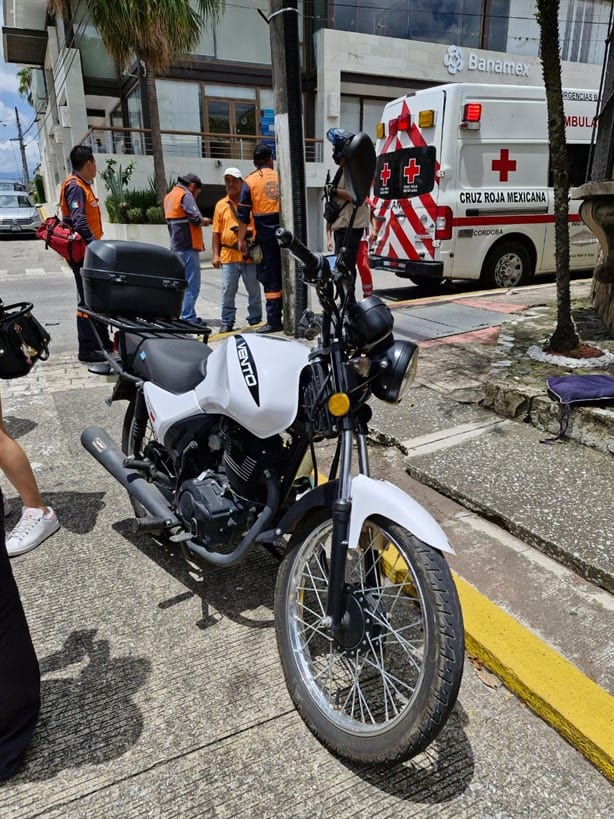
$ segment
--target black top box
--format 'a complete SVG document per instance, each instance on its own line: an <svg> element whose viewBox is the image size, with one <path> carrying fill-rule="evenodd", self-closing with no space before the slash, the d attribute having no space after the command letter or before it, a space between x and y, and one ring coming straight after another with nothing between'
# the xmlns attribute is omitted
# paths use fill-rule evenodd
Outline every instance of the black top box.
<svg viewBox="0 0 614 819"><path fill-rule="evenodd" d="M183 293L187 286L184 264L178 255L166 248L148 243L114 240L95 240L88 245L81 273L86 307L101 314L146 318L177 319L180 315L183 299Z"/></svg>

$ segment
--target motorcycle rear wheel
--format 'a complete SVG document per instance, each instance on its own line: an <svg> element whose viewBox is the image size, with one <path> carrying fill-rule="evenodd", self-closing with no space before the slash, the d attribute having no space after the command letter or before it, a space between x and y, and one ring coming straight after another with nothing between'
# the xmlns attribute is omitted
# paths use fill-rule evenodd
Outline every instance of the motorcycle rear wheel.
<svg viewBox="0 0 614 819"><path fill-rule="evenodd" d="M145 447L149 442L156 439L151 422L147 419L143 436L139 435L137 440L135 421L135 411L136 401L133 397L129 403L124 418L122 432L122 452L127 456L132 456L138 458L142 458ZM148 516L148 512L142 504L129 494L129 499L134 510L135 516L138 518Z"/></svg>
<svg viewBox="0 0 614 819"><path fill-rule="evenodd" d="M275 600L277 642L288 689L297 710L314 735L336 755L358 763L376 765L395 764L418 754L436 737L454 707L462 677L464 650L462 615L453 580L443 556L385 517L374 517L364 522L358 549L348 552L345 577L346 601L350 625L338 640L322 622L327 610L329 564L333 523L329 510L319 510L307 518L292 536L288 553L278 573Z"/></svg>

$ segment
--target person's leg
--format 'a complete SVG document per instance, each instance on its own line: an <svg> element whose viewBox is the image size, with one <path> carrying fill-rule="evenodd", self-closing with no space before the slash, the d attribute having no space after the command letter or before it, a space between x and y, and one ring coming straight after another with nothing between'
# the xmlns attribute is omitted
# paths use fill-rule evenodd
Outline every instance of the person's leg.
<svg viewBox="0 0 614 819"><path fill-rule="evenodd" d="M20 496L23 506L21 518L6 540L6 549L10 557L22 554L36 547L60 528L60 524L53 509L44 504L27 455L21 447L8 433L3 423L1 404L0 405L0 468Z"/></svg>
<svg viewBox="0 0 614 819"><path fill-rule="evenodd" d="M24 613L5 547L4 521L0 503L0 656L2 660L0 664L0 724L0 781L10 778L16 771L20 764L37 722L40 705L40 672Z"/></svg>
<svg viewBox="0 0 614 819"><path fill-rule="evenodd" d="M232 329L234 325L236 317L236 308L235 301L240 274L241 262L222 264L222 297L221 314L222 326Z"/></svg>
<svg viewBox="0 0 614 819"><path fill-rule="evenodd" d="M251 263L241 263L241 273L243 281L245 285L248 297L248 311L247 315L248 323L252 325L260 323L262 319L262 295L261 286L258 280L255 265Z"/></svg>
<svg viewBox="0 0 614 819"><path fill-rule="evenodd" d="M264 258L262 263L257 266L257 279L263 286L266 304L267 325L258 332L268 332L272 330L282 329L282 292L280 248L271 230L271 236L259 236L258 241L262 248Z"/></svg>
<svg viewBox="0 0 614 819"><path fill-rule="evenodd" d="M79 357L85 360L99 360L103 357L95 355L99 352L100 345L92 326L93 321L81 308L85 307L85 302L81 270L82 264L70 265L74 276L78 295L77 314L77 328L78 350ZM95 322L96 326L105 349L109 351L113 348L107 326L100 322Z"/></svg>
<svg viewBox="0 0 614 819"><path fill-rule="evenodd" d="M361 280L363 297L367 297L373 295L373 282L372 275L368 260L368 242L365 240L361 240L358 250L356 264Z"/></svg>
<svg viewBox="0 0 614 819"><path fill-rule="evenodd" d="M193 322L198 319L195 309L195 305L199 295L201 283L200 266L198 251L192 250L187 251L181 251L179 254L184 261L187 284L187 288L184 294L181 316L182 320Z"/></svg>

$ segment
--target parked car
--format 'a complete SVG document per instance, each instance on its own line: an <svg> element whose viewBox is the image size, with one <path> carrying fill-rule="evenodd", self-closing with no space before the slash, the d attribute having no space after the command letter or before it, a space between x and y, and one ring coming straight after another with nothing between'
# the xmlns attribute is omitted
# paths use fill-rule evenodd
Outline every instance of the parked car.
<svg viewBox="0 0 614 819"><path fill-rule="evenodd" d="M0 235L26 233L34 235L42 221L39 211L26 193L19 191L6 192L0 190Z"/></svg>
<svg viewBox="0 0 614 819"><path fill-rule="evenodd" d="M0 192L7 191L21 191L26 192L26 187L24 183L18 181L8 180L0 180Z"/></svg>

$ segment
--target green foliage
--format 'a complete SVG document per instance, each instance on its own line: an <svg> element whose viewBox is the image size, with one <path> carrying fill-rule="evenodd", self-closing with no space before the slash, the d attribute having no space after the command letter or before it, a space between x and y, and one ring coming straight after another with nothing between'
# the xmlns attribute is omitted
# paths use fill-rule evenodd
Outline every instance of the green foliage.
<svg viewBox="0 0 614 819"><path fill-rule="evenodd" d="M164 213L162 207L156 205L151 207L147 209L145 214L148 223L153 224L164 224L165 222Z"/></svg>
<svg viewBox="0 0 614 819"><path fill-rule="evenodd" d="M145 216L141 208L135 207L127 208L126 215L128 223L137 224L142 224L145 220Z"/></svg>
<svg viewBox="0 0 614 819"><path fill-rule="evenodd" d="M127 191L128 185L134 170L134 163L130 162L125 169L120 165L118 165L117 161L111 158L106 160L106 168L98 174L103 180L105 187L116 200L121 201Z"/></svg>
<svg viewBox="0 0 614 819"><path fill-rule="evenodd" d="M46 202L46 199L43 179L41 175L37 174L33 180L34 194L34 198L37 204L42 204Z"/></svg>

